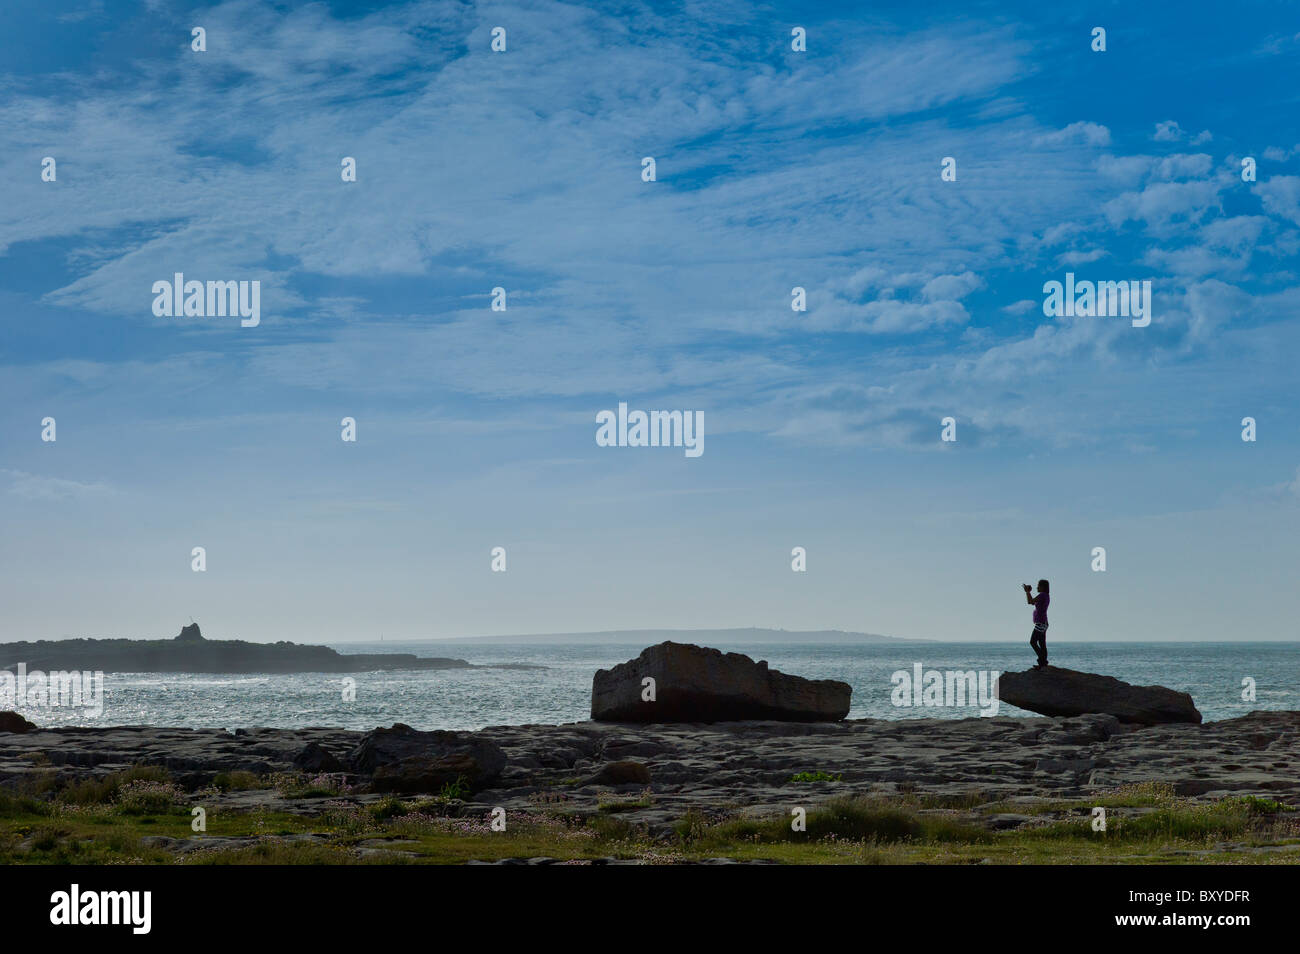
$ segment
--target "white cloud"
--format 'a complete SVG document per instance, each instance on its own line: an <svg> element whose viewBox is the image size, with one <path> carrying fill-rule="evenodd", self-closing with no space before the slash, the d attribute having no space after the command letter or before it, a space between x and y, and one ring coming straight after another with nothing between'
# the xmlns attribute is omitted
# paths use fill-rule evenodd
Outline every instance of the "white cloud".
<svg viewBox="0 0 1300 954"><path fill-rule="evenodd" d="M1300 176L1273 176L1256 184L1256 190L1261 198L1264 209L1270 213L1300 225Z"/></svg>
<svg viewBox="0 0 1300 954"><path fill-rule="evenodd" d="M1104 249L1080 250L1065 252L1058 256L1057 262L1063 266L1076 266L1100 260L1108 254Z"/></svg>
<svg viewBox="0 0 1300 954"><path fill-rule="evenodd" d="M1152 173L1156 178L1168 180L1192 178L1202 178L1210 174L1213 166L1212 156L1205 154L1175 154L1160 159L1156 162Z"/></svg>
<svg viewBox="0 0 1300 954"><path fill-rule="evenodd" d="M1152 139L1156 141L1169 142L1181 140L1185 135L1179 124L1175 121L1170 120L1159 122L1156 124Z"/></svg>
<svg viewBox="0 0 1300 954"><path fill-rule="evenodd" d="M971 271L966 271L960 274L940 275L926 282L921 291L923 297L926 301L959 300L984 285L983 280Z"/></svg>
<svg viewBox="0 0 1300 954"><path fill-rule="evenodd" d="M1109 221L1117 226L1133 219L1158 228L1168 226L1176 220L1194 222L1219 209L1218 195L1222 187L1215 181L1199 180L1186 182L1160 182L1149 185L1139 192L1128 192L1105 203L1103 209Z"/></svg>
<svg viewBox="0 0 1300 954"><path fill-rule="evenodd" d="M1111 141L1111 132L1106 126L1091 122L1080 121L1071 124L1062 129L1037 136L1034 141L1035 145L1049 145L1078 144L1096 147L1108 146Z"/></svg>
<svg viewBox="0 0 1300 954"><path fill-rule="evenodd" d="M8 493L33 501L44 500L48 501L90 498L111 496L114 492L109 486L96 482L85 482L34 474L12 469L0 469L0 474L9 479Z"/></svg>

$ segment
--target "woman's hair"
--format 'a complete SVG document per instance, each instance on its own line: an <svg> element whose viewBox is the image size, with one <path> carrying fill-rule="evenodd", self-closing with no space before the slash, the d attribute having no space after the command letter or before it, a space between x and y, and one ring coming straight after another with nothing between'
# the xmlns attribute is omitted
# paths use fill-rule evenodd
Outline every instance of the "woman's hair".
<svg viewBox="0 0 1300 954"><path fill-rule="evenodd" d="M1050 592L1050 585L1048 581L1044 579L1038 581L1038 588L1039 592L1048 593Z"/></svg>

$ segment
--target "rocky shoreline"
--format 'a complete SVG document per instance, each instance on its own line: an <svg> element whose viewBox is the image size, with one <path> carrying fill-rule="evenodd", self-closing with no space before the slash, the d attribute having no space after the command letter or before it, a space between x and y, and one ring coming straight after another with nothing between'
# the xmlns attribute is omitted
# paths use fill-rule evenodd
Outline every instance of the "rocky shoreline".
<svg viewBox="0 0 1300 954"><path fill-rule="evenodd" d="M345 781L351 799L364 803L380 799L384 791L438 795L437 780L452 773L470 781L453 810L479 817L499 807L512 814L561 806L569 814L594 814L611 795L649 794L623 816L654 833L695 811L710 817L732 814L775 814L845 795L922 795L954 799L1040 803L1051 800L1085 800L1125 786L1156 782L1195 802L1249 794L1300 807L1300 711L1258 711L1240 718L1203 724L1129 725L1105 714L1060 718L973 718L961 720L853 720L831 723L757 721L653 725L602 722L492 727L476 732L419 733L404 727L367 733L325 728L297 729L57 728L0 734L0 787L13 791L100 777L138 765L162 766L184 789L199 790L221 772L332 774ZM286 797L271 787L214 795L214 804L234 809L261 808L312 814L322 799ZM1023 821L1012 814L996 823L1011 828Z"/></svg>
<svg viewBox="0 0 1300 954"><path fill-rule="evenodd" d="M35 819L79 803L112 801L119 821L152 793L154 810L208 814L245 829L198 835L139 833L137 851L174 859L197 852L327 851L327 858L414 857L435 849L425 839L477 832L522 832L517 845L548 844L553 852L572 852L571 833L621 847L603 860L662 858L661 846L682 846L715 830L748 833L724 842L734 858L756 830L787 832L791 816L816 819L825 841L810 838L808 852L833 852L839 838L865 844L931 831L929 852L946 838L984 846L990 838L1046 838L1055 859L1053 823L1074 831L1099 803L1135 812L1165 811L1149 820L1160 838L1172 830L1171 806L1181 811L1179 853L1201 853L1205 831L1214 831L1230 857L1292 851L1300 830L1291 816L1300 806L1300 711L1258 711L1240 718L1204 724L1188 694L1053 667L1005 676L1007 694L1046 717L976 717L959 720L844 720L852 690L847 683L790 676L740 654L667 641L593 677L592 721L555 725L495 726L472 732L422 731L400 723L363 732L331 728L184 729L140 726L40 728L11 712L0 712L0 796L9 791ZM0 835L0 851L58 850L71 829L28 835L25 828ZM469 836L468 862L512 844L509 837L488 847ZM279 818L283 837L266 840L259 819ZM1207 830L1204 818L1226 813L1236 818ZM122 788L134 778L144 789Z"/></svg>

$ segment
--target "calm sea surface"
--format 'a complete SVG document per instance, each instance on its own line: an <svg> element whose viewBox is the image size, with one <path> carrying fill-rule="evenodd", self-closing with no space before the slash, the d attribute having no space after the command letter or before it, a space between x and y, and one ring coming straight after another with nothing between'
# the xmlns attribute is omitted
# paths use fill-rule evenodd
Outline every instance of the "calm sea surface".
<svg viewBox="0 0 1300 954"><path fill-rule="evenodd" d="M548 667L543 670L497 669L356 673L356 701L343 702L343 676L335 674L223 676L199 674L107 674L103 716L90 720L84 710L19 708L38 725L146 725L232 728L334 726L363 730L400 721L422 729L477 729L488 725L573 722L588 719L593 672L637 656L642 647L629 644L447 640L333 644L341 652L400 652L461 658L474 663L529 663ZM1183 643L1111 644L1062 642L1051 646L1053 665L1111 675L1139 685L1158 684L1189 692L1207 720L1230 718L1258 709L1300 709L1300 643ZM854 688L850 718L962 718L979 714L975 708L898 708L891 703L891 674L920 664L938 670L1022 670L1034 660L1027 644L932 643L870 644L720 644L718 648L745 653L790 674L847 681ZM1244 678L1255 680L1256 701L1242 700ZM1031 715L1004 703L998 715Z"/></svg>

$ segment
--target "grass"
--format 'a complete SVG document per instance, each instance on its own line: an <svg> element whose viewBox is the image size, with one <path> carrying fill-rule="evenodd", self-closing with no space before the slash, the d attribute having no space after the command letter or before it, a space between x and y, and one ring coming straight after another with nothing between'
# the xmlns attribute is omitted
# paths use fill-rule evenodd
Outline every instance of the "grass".
<svg viewBox="0 0 1300 954"><path fill-rule="evenodd" d="M611 814L636 811L640 809L650 807L653 803L653 796L648 787L637 798L620 798L609 792L597 792L597 810L602 813Z"/></svg>
<svg viewBox="0 0 1300 954"><path fill-rule="evenodd" d="M166 770L156 766L136 766L127 770L111 774L102 778L82 780L60 789L55 796L61 804L88 805L109 803L117 799L122 789L140 783L169 784L170 777Z"/></svg>
<svg viewBox="0 0 1300 954"><path fill-rule="evenodd" d="M800 826L792 826L795 816L770 810L761 814L688 812L667 832L652 833L637 813L655 804L651 791L623 798L601 795L593 811L579 812L568 802L537 803L527 812L510 812L505 833L492 831L485 816L448 817L464 806L446 795L416 800L390 796L364 806L321 778L263 780L234 773L198 793L186 794L160 769L134 769L65 786L42 779L23 792L0 791L0 864L284 864L463 863L467 861L540 856L575 861L612 857L662 863L720 857L794 864L1076 864L1295 863L1300 860L1300 811L1274 800L1251 796L1199 803L1175 796L1169 786L1147 785L1114 790L1089 800L998 801L976 791L950 796L839 797L808 808ZM272 786L314 799L312 813L223 809L209 795ZM1031 816L1023 827L1001 831L988 827L988 816L1007 812ZM192 832L190 808L201 803L206 809L207 831ZM1092 829L1092 807L1107 808L1107 831ZM168 849L167 840L176 838L195 849L181 854Z"/></svg>
<svg viewBox="0 0 1300 954"><path fill-rule="evenodd" d="M470 793L470 787L464 776L458 776L454 782L449 782L444 784L439 794L439 798L446 801L461 799L467 797Z"/></svg>
<svg viewBox="0 0 1300 954"><path fill-rule="evenodd" d="M792 776L790 781L794 783L833 782L837 782L842 781L842 775L829 773L819 770L810 772L806 771L797 773Z"/></svg>
<svg viewBox="0 0 1300 954"><path fill-rule="evenodd" d="M242 791L270 788L272 784L251 772L240 770L219 773L214 777L212 786L220 792Z"/></svg>
<svg viewBox="0 0 1300 954"><path fill-rule="evenodd" d="M348 794L351 790L341 774L325 773L313 776L297 773L278 773L270 777L268 787L274 787L279 794L287 798L332 798Z"/></svg>
<svg viewBox="0 0 1300 954"><path fill-rule="evenodd" d="M739 818L712 824L697 815L688 814L676 827L677 834L684 844L702 851L720 853L735 845L809 844L824 841L887 843L908 841L920 844L936 842L958 842L981 845L993 837L987 830L941 815L926 815L879 800L846 798L837 798L820 807L807 811L802 818Z"/></svg>

